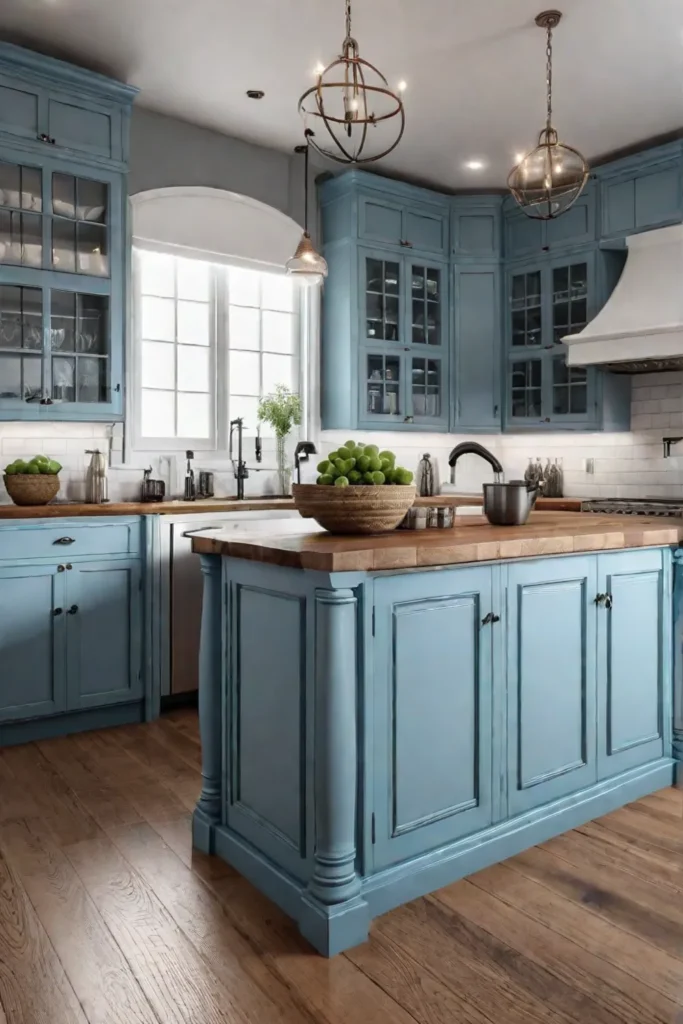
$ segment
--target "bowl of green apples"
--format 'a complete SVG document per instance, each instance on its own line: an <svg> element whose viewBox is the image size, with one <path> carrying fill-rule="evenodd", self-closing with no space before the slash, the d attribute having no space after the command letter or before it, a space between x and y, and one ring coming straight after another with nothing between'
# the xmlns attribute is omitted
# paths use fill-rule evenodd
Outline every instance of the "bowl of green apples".
<svg viewBox="0 0 683 1024"><path fill-rule="evenodd" d="M295 506L304 518L312 518L332 534L374 534L392 531L399 525L414 502L415 494L412 472L397 465L394 453L388 450L380 451L376 445L348 440L344 445L329 454L318 466L318 476L315 484L300 484L292 486Z"/></svg>
<svg viewBox="0 0 683 1024"><path fill-rule="evenodd" d="M58 493L60 486L59 473L62 467L60 463L44 455L38 455L28 461L17 459L4 469L4 483L9 496L16 505L23 506L48 504Z"/></svg>

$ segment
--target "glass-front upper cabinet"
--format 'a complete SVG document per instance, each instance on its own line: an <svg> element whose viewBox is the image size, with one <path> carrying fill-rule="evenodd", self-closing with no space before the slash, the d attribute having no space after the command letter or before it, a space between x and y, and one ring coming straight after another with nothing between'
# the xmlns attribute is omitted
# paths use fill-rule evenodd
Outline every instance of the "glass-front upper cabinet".
<svg viewBox="0 0 683 1024"><path fill-rule="evenodd" d="M369 256L365 258L365 334L368 342L373 343L385 341L395 343L403 340L403 320L401 314L402 286L402 268L400 263L394 260L379 257Z"/></svg>
<svg viewBox="0 0 683 1024"><path fill-rule="evenodd" d="M510 274L508 286L509 300L508 327L508 422L535 425L542 423L589 423L594 410L594 372L582 367L568 367L562 338L583 330L593 313L594 291L594 257L591 253L570 260L556 261L542 267L524 267Z"/></svg>
<svg viewBox="0 0 683 1024"><path fill-rule="evenodd" d="M39 166L12 160L0 159L0 417L39 418L95 418L122 414L123 273L121 181L118 175L105 171L73 173L58 161L44 159Z"/></svg>

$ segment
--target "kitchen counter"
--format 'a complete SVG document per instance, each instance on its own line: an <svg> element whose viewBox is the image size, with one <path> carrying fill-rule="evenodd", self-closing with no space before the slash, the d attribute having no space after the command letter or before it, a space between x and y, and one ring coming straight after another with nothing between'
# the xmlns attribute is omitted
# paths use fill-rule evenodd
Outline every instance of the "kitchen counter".
<svg viewBox="0 0 683 1024"><path fill-rule="evenodd" d="M199 699L203 789L193 817L193 845L223 858L293 918L309 942L326 956L366 941L373 917L671 784L683 772L683 691L672 636L680 636L683 582L683 520L539 511L522 527L493 527L480 516L462 516L452 529L358 537L318 534L278 537L273 530L236 539L230 529L193 536L193 549L200 553L203 585Z"/></svg>
<svg viewBox="0 0 683 1024"><path fill-rule="evenodd" d="M188 502L182 499L153 503L131 502L113 502L100 505L74 502L59 502L38 506L19 506L9 503L0 505L0 519L19 519L132 515L166 515L250 511L266 511L294 509L293 498L246 499L242 500L211 498ZM436 503L456 506L481 505L482 495L441 495L436 498L416 498L416 505L429 506ZM557 511L580 511L581 499L569 498L540 498L535 505L539 510L550 509Z"/></svg>
<svg viewBox="0 0 683 1024"><path fill-rule="evenodd" d="M193 550L201 554L219 554L273 565L328 572L395 570L594 551L674 545L683 540L683 520L642 517L630 517L564 512L533 512L524 527L492 527L483 516L461 516L452 529L395 532L376 536L334 536L324 533L277 537L275 527L272 535L237 538L226 531L193 537Z"/></svg>

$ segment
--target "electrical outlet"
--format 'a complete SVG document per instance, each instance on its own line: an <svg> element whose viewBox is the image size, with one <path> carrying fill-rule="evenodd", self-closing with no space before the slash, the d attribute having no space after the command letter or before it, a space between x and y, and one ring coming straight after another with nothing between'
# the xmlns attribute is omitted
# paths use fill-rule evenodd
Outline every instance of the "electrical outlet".
<svg viewBox="0 0 683 1024"><path fill-rule="evenodd" d="M593 475L595 471L594 466L594 458L588 458L584 460L584 469L585 473L589 475Z"/></svg>

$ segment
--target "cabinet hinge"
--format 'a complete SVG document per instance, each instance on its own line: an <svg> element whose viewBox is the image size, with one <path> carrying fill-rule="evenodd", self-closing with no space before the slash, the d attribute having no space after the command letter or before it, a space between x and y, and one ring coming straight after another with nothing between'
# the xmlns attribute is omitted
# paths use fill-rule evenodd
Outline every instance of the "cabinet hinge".
<svg viewBox="0 0 683 1024"><path fill-rule="evenodd" d="M372 614L372 624L371 628L372 630L372 634L373 638L375 636L376 620L376 611L374 606L373 605Z"/></svg>
<svg viewBox="0 0 683 1024"><path fill-rule="evenodd" d="M376 843L376 817L374 811L371 816L371 841L373 845Z"/></svg>

